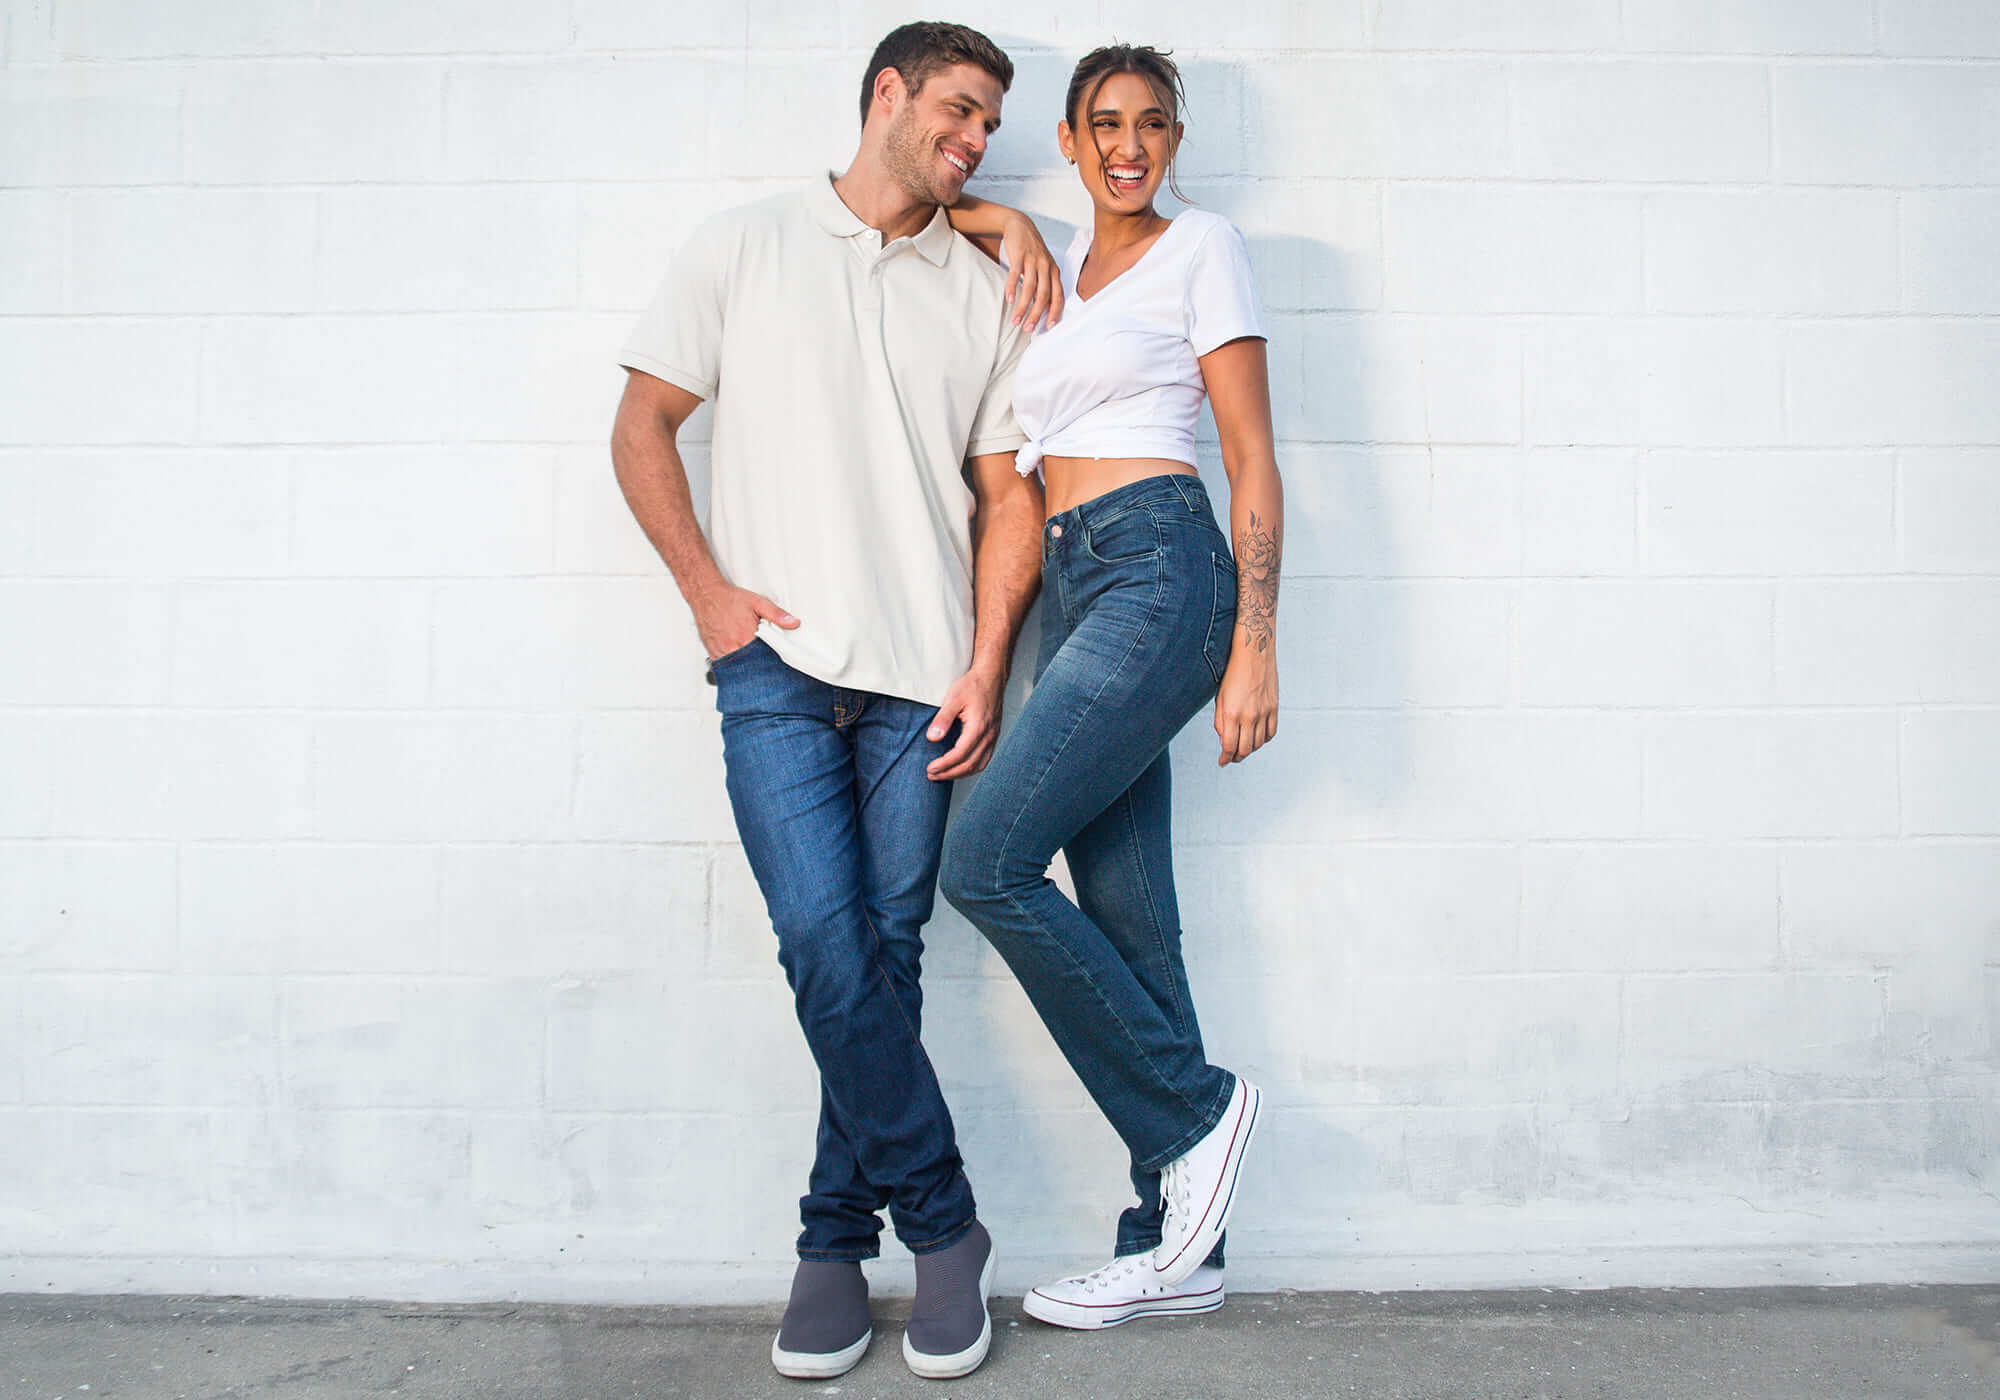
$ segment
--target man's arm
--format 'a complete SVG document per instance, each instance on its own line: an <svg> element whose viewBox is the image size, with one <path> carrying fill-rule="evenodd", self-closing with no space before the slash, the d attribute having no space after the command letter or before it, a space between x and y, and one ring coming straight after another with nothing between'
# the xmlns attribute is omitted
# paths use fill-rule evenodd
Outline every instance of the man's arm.
<svg viewBox="0 0 2000 1400"><path fill-rule="evenodd" d="M731 585L717 565L696 519L683 462L677 447L677 432L702 401L687 390L640 371L628 370L628 381L617 412L611 440L613 464L621 490L638 523L669 568L692 613L707 656L715 659L753 641L759 620L768 619L782 627L795 628L798 620L764 596Z"/></svg>
<svg viewBox="0 0 2000 1400"><path fill-rule="evenodd" d="M970 458L970 478L976 501L973 522L975 638L972 666L948 691L928 734L933 741L944 738L955 718L962 726L954 748L927 765L928 777L942 781L970 775L984 769L998 738L1000 712L1015 640L1039 588L1044 495L1038 478L1016 473L1014 451Z"/></svg>

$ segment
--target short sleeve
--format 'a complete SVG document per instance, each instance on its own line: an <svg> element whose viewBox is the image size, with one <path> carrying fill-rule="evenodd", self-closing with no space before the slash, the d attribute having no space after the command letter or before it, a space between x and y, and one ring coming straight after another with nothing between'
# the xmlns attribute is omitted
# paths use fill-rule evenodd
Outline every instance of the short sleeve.
<svg viewBox="0 0 2000 1400"><path fill-rule="evenodd" d="M965 456L972 457L1015 450L1027 442L1027 435L1020 429L1014 412L1012 391L1015 372L1030 341L1027 330L1009 325L997 349L995 363L976 413Z"/></svg>
<svg viewBox="0 0 2000 1400"><path fill-rule="evenodd" d="M1257 299L1247 249L1239 231L1226 220L1218 220L1196 247L1191 260L1187 297L1186 334L1197 358L1240 337L1266 338Z"/></svg>
<svg viewBox="0 0 2000 1400"><path fill-rule="evenodd" d="M703 399L713 398L718 386L731 248L735 244L724 221L714 218L696 230L674 257L648 308L639 317L620 352L619 363L672 383Z"/></svg>

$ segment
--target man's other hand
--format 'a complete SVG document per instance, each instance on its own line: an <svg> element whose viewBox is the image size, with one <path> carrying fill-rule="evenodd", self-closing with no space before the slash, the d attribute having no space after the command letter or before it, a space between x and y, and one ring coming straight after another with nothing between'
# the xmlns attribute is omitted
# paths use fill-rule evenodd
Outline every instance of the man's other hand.
<svg viewBox="0 0 2000 1400"><path fill-rule="evenodd" d="M927 776L934 781L946 781L975 774L987 765L997 741L1006 675L975 670L968 672L951 685L926 734L934 742L944 740L955 720L960 726L958 738L951 749L927 765Z"/></svg>

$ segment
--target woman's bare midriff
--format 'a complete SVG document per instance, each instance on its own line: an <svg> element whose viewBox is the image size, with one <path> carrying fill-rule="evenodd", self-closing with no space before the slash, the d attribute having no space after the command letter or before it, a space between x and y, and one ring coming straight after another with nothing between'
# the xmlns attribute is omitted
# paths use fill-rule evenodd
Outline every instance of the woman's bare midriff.
<svg viewBox="0 0 2000 1400"><path fill-rule="evenodd" d="M1186 463L1168 459L1132 458L1079 458L1048 456L1042 462L1046 515L1052 517L1125 485L1163 474L1197 475L1196 468Z"/></svg>

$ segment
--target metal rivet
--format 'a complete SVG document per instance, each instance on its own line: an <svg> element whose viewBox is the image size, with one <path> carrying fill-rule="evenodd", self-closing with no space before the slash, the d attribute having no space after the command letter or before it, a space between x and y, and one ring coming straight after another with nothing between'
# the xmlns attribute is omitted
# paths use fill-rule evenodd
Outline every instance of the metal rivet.
<svg viewBox="0 0 2000 1400"><path fill-rule="evenodd" d="M1060 538L1063 532L1062 528L1059 524L1050 526L1051 536L1055 538Z"/></svg>

